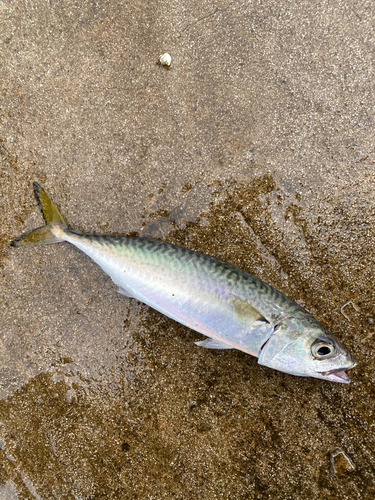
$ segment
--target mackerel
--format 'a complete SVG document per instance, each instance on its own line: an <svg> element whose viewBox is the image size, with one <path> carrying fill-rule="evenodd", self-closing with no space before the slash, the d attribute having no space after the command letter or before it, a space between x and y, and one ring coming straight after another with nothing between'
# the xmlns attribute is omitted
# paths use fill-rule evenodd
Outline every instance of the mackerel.
<svg viewBox="0 0 375 500"><path fill-rule="evenodd" d="M180 323L207 336L206 340L195 342L198 346L215 349L238 349L258 358L260 364L294 375L307 376L344 383L351 382L345 371L355 366L357 361L334 336L330 333L310 314L296 303L268 284L238 268L214 257L148 237L137 237L85 234L68 228L63 218L42 187L35 181L34 191L47 225L18 237L12 245L17 246L51 244L61 242L69 242L81 250L99 265L112 279L120 293L138 300Z"/></svg>

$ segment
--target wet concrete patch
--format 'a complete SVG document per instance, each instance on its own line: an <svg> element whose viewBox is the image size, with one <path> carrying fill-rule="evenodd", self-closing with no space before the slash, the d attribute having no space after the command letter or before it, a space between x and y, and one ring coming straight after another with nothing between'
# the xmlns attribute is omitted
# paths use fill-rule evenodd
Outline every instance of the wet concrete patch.
<svg viewBox="0 0 375 500"><path fill-rule="evenodd" d="M264 498L280 494L280 478L284 477L282 494L319 498L322 492L332 498L360 496L372 476L371 451L374 447L366 401L373 396L372 383L367 382L370 372L360 334L367 318L361 313L351 329L339 310L341 295L347 293L346 270L326 256L328 266L336 265L335 283L343 286L330 295L331 277L313 255L327 252L325 238L311 237L317 247L309 248L300 228L280 230L279 224L288 224L287 212L290 205L279 202L286 195L271 175L256 178L246 186L217 184L210 210L202 214L199 220L169 234L168 241L218 256L260 276L301 302L338 335L362 361L354 373L351 387L289 376L257 365L256 359L236 351L209 351L196 347L193 342L201 336L130 299L115 295L112 286L90 262L68 245L52 248L51 253L73 254L77 264L70 260L67 279L63 278L60 293L65 297L73 278L81 295L79 302L72 296L74 307L64 297L64 309L54 308L61 298L49 296L53 324L59 316L66 323L64 348L57 342L51 359L52 348L46 349L46 338L28 354L34 363L46 356L44 368L1 404L0 419L3 431L3 484L10 480L27 494L21 472L48 498L89 498L93 495L105 495L109 498L147 498L156 494L161 498L210 498L227 490L234 498L248 498L249 494ZM327 452L338 444L351 450L359 469L337 482L331 473ZM365 308L374 293L357 269L357 286L363 286L360 305ZM96 298L101 281L105 286L104 296ZM51 276L60 277L63 270L56 267ZM112 309L103 314L104 304L111 304ZM48 268L37 268L37 273L48 273ZM311 225L311 230L320 233L319 225ZM145 231L155 223L152 215ZM100 335L102 347L94 348ZM42 283L40 293L47 293Z"/></svg>

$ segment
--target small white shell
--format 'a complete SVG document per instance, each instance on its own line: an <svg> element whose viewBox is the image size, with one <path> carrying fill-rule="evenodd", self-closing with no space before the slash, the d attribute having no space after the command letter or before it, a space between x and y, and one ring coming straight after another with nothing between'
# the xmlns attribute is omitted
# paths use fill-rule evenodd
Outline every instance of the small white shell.
<svg viewBox="0 0 375 500"><path fill-rule="evenodd" d="M159 56L159 61L161 65L166 66L170 66L171 62L171 56L167 53L165 53Z"/></svg>

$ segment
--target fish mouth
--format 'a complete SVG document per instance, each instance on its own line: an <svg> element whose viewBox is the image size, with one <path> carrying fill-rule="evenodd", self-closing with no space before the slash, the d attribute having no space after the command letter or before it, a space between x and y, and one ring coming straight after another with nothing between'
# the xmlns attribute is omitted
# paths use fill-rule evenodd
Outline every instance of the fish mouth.
<svg viewBox="0 0 375 500"><path fill-rule="evenodd" d="M349 377L345 371L357 366L357 361L355 357L349 354L348 353L346 361L346 366L322 372L318 372L320 378L327 380L336 382L349 384L351 381Z"/></svg>
<svg viewBox="0 0 375 500"><path fill-rule="evenodd" d="M334 369L329 371L323 372L319 372L319 373L322 377L323 378L327 380L336 382L349 384L351 381L345 370L349 368L342 368L340 369Z"/></svg>

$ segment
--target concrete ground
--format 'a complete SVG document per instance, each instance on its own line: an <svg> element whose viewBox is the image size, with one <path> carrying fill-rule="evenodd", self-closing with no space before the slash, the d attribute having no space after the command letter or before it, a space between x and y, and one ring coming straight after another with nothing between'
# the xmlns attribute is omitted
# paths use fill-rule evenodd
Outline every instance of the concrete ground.
<svg viewBox="0 0 375 500"><path fill-rule="evenodd" d="M1 209L0 232L0 499L178 499L182 500L243 499L373 499L375 495L374 464L375 361L374 258L375 199L374 78L375 9L373 1L306 0L272 1L122 1L0 0L0 201ZM8 245L18 235L43 223L31 189L34 179L45 187L72 228L87 232L150 235L222 258L265 280L304 306L356 356L360 363L351 372L351 386L295 377L257 365L257 359L238 351L204 350L193 343L203 337L137 302L117 294L110 279L83 254L68 244L34 248L13 249ZM342 454L336 477L331 471L330 451L339 446L354 463L352 472ZM173 57L170 71L157 65L158 56L167 51Z"/></svg>

